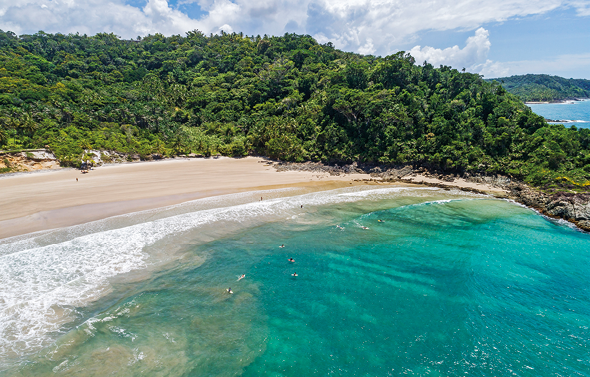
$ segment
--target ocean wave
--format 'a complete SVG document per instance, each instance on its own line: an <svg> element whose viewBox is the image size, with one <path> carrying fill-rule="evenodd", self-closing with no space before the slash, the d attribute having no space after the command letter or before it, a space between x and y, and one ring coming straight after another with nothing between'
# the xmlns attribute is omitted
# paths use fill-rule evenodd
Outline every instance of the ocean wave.
<svg viewBox="0 0 590 377"><path fill-rule="evenodd" d="M132 225L114 229L104 229L118 223L112 219L88 225L93 231L85 234L84 226L74 227L33 239L17 238L13 244L6 242L0 245L0 359L28 354L48 345L53 341L51 333L57 332L66 324L80 317L80 313L76 310L111 292L110 278L148 267L152 262L146 248L172 235L176 237L207 226L222 228L253 226L262 222L281 220L301 213L301 206L310 207L367 200L394 198L400 196L418 196L431 195L437 188L410 188L402 187L374 189L370 186L334 190L265 200L175 214L193 206L226 204L237 197L220 196L214 199L201 199L188 204L172 206L160 211L145 211L136 219L145 221ZM450 200L437 200L422 204L444 203ZM145 222L147 214L156 218ZM469 196L473 194L456 191L463 196ZM48 244L52 239L60 242ZM261 196L260 191L253 196Z"/></svg>
<svg viewBox="0 0 590 377"><path fill-rule="evenodd" d="M565 119L561 120L548 120L548 123L554 123L558 124L563 123L589 123L590 121L584 120L570 120Z"/></svg>

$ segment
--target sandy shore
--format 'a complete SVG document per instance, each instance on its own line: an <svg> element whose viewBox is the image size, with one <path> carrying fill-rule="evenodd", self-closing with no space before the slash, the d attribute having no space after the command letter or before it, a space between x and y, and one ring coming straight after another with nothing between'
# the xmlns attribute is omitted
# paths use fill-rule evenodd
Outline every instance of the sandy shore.
<svg viewBox="0 0 590 377"><path fill-rule="evenodd" d="M354 180L371 178L362 174L348 175L344 177L331 177L327 174L303 172L277 172L261 158L248 157L241 159L222 158L216 159L182 159L104 166L85 174L73 169L24 174L0 178L0 238L4 238L37 231L79 224L112 216L165 206L205 197L246 191L304 185L329 185L328 181L340 187Z"/></svg>
<svg viewBox="0 0 590 377"><path fill-rule="evenodd" d="M216 159L181 159L129 164L102 166L85 175L73 169L0 177L0 238L4 238L38 231L80 224L112 216L165 206L205 197L239 192L297 186L304 187L314 187L319 190L363 183L358 181L372 178L364 173L341 176L331 176L326 173L292 171L278 172L261 158L248 157L241 159L222 158ZM499 190L493 188L468 182L444 182L424 177L416 177L415 182L423 181L435 184L443 183L447 185L488 191Z"/></svg>

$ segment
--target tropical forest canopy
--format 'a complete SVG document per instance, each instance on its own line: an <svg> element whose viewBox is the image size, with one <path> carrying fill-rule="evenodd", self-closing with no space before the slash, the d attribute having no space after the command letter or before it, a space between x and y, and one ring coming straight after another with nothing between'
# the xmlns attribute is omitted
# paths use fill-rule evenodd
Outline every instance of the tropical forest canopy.
<svg viewBox="0 0 590 377"><path fill-rule="evenodd" d="M515 95L524 101L556 101L581 98L590 98L590 80L580 79L568 79L557 76L543 75L537 74L522 75L492 79L499 82L509 92Z"/></svg>
<svg viewBox="0 0 590 377"><path fill-rule="evenodd" d="M417 65L411 56L402 52L385 57L364 56L335 49L331 43L320 45L311 36L290 34L279 37L255 37L238 34L206 35L194 30L185 36L166 37L158 34L135 40L122 40L112 34L98 34L94 36L38 33L18 36L10 32L0 32L0 149L9 150L49 146L63 164L78 165L89 149L117 151L147 159L155 155L197 154L240 156L258 154L289 161L355 162L382 164L411 164L452 172L474 172L507 174L537 185L565 185L582 188L590 176L590 130L567 129L561 125L549 125L497 82L486 82L477 74L460 72L447 66Z"/></svg>

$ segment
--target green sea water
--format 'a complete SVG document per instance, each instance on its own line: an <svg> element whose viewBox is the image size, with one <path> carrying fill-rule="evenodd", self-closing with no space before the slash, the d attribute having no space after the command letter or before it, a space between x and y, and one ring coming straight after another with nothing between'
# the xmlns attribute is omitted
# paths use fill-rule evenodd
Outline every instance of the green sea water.
<svg viewBox="0 0 590 377"><path fill-rule="evenodd" d="M0 374L10 376L314 376L423 376L590 376L590 236L508 201L441 189L406 189L369 186L315 193L279 191L228 196L117 218L58 231L6 240L0 246Z"/></svg>

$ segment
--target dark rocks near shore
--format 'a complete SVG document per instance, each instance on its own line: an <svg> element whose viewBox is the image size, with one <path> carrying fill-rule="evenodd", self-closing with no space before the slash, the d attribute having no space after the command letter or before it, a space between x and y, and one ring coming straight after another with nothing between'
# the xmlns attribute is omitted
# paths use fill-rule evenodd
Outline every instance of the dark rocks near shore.
<svg viewBox="0 0 590 377"><path fill-rule="evenodd" d="M580 228L586 231L590 231L590 194L582 193L562 192L551 194L547 194L520 183L509 186L511 196L512 199L529 207L536 209L541 213L552 218L563 219L575 224Z"/></svg>

